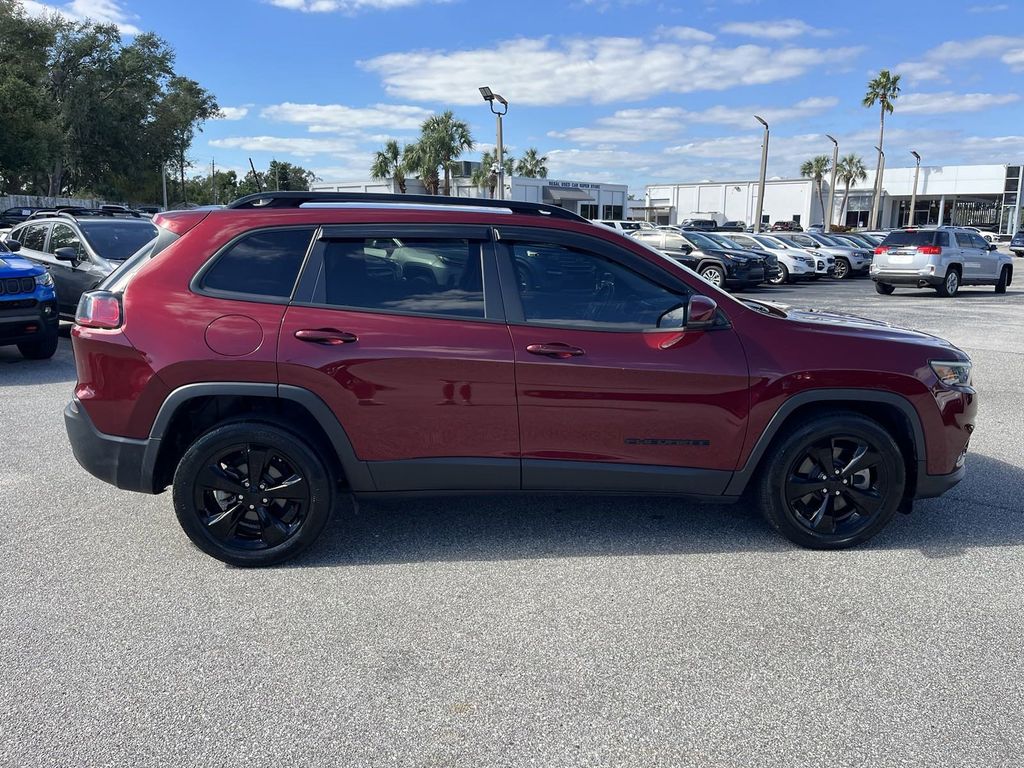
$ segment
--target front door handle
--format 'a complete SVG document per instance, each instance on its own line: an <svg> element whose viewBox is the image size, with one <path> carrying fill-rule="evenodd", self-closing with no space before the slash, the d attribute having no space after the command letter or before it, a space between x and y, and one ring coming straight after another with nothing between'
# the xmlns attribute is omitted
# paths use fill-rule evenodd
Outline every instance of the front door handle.
<svg viewBox="0 0 1024 768"><path fill-rule="evenodd" d="M303 341L333 346L349 343L353 343L358 340L357 335L331 328L323 328L321 329L307 329L297 330L294 334L295 338Z"/></svg>
<svg viewBox="0 0 1024 768"><path fill-rule="evenodd" d="M541 343L531 344L526 347L527 352L533 354L551 357L561 359L566 359L572 357L584 355L584 350L567 344L555 342L556 343Z"/></svg>

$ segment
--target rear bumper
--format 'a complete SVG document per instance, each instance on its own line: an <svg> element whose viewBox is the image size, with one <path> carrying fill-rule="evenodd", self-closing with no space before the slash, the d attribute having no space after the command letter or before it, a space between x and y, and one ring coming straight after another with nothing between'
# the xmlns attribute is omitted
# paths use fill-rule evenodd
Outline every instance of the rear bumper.
<svg viewBox="0 0 1024 768"><path fill-rule="evenodd" d="M105 434L97 429L77 399L73 399L67 406L64 413L66 430L76 460L90 474L121 489L154 494L151 472L146 468L153 463L146 459L155 456L159 441L151 439L134 439Z"/></svg>
<svg viewBox="0 0 1024 768"><path fill-rule="evenodd" d="M934 287L943 284L943 277L940 275L923 275L916 272L907 272L903 273L891 272L889 273L876 271L870 274L873 281L893 285L910 285L916 287Z"/></svg>
<svg viewBox="0 0 1024 768"><path fill-rule="evenodd" d="M936 498L944 494L955 486L965 477L966 466L961 466L952 473L944 475L933 475L923 474L918 477L916 490L915 499L923 499Z"/></svg>

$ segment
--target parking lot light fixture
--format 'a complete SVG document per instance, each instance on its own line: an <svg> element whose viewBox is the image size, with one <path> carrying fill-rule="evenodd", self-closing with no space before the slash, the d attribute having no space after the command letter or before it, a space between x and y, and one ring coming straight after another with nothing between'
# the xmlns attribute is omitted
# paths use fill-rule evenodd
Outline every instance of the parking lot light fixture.
<svg viewBox="0 0 1024 768"><path fill-rule="evenodd" d="M488 103L492 113L496 115L496 149L497 171L497 199L504 199L504 169L503 128L502 119L508 110L508 101L500 95L495 93L488 87L479 87L480 94ZM496 108L495 103L496 102L501 106Z"/></svg>
<svg viewBox="0 0 1024 768"><path fill-rule="evenodd" d="M758 199L754 224L754 232L759 234L762 230L762 219L765 190L767 165L769 138L769 124L761 117L755 114L754 117L764 128L762 144L762 149L758 193Z"/></svg>
<svg viewBox="0 0 1024 768"><path fill-rule="evenodd" d="M914 226L914 221L920 168L921 162L921 158L918 152L911 150L911 153L914 157L916 163L912 195L907 226Z"/></svg>
<svg viewBox="0 0 1024 768"><path fill-rule="evenodd" d="M826 216L823 225L824 233L830 233L834 212L835 190L837 173L838 153L838 143L836 139L830 135L826 134L826 137L834 144L831 166L831 178L829 188L829 196Z"/></svg>

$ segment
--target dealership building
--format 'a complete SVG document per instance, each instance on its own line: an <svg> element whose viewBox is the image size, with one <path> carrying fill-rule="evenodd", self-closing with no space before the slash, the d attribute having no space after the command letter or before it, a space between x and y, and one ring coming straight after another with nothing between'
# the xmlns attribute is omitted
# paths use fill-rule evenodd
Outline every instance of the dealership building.
<svg viewBox="0 0 1024 768"><path fill-rule="evenodd" d="M505 176L505 199L528 202L544 203L564 208L589 219L623 219L627 206L627 185L570 180ZM310 189L320 191L384 193L400 193L399 188L393 179L315 182ZM471 176L480 164L466 161L458 163L451 182L451 194L460 197L489 197L489 191L472 183ZM425 194L425 188L418 178L408 178L406 182L406 192L410 194Z"/></svg>
<svg viewBox="0 0 1024 768"><path fill-rule="evenodd" d="M1009 235L1024 227L1024 210L1022 206L1022 163L996 165L922 166L919 175L914 225L971 225ZM642 218L665 224L676 224L684 219L698 216L751 223L756 215L759 184L756 180L739 180L647 185L643 207L636 209ZM814 184L810 179L773 179L766 181L762 217L762 222L795 221L805 227L823 222L823 207ZM907 226L914 184L915 167L885 168L882 180L882 227ZM867 179L852 186L844 205L844 186L837 182L832 221L854 227L868 226L876 173L869 170ZM827 207L829 193L827 177L823 186L824 203Z"/></svg>

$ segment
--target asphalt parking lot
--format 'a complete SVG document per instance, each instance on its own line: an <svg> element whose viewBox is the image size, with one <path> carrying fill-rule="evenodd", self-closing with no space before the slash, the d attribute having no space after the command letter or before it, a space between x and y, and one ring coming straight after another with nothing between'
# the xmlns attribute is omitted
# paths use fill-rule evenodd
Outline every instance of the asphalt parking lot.
<svg viewBox="0 0 1024 768"><path fill-rule="evenodd" d="M1024 760L1024 458L1024 275L1001 297L988 288L968 288L951 301L922 290L878 296L866 279L759 289L749 295L878 318L945 336L969 352L975 361L981 408L966 480L943 499L922 502L864 548L836 553L804 551L771 534L749 506L700 506L662 499L468 499L364 504L357 515L337 516L323 543L287 567L255 571L229 568L193 549L175 521L168 498L121 493L80 471L65 438L61 414L76 376L68 338L51 362L24 362L13 348L0 348L0 409L4 466L0 481L4 545L0 584L0 765L520 766L797 765L1020 765Z"/></svg>

